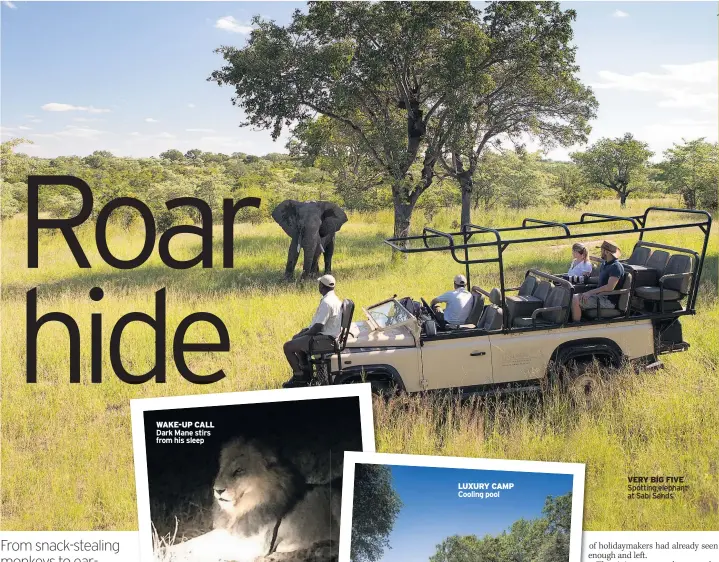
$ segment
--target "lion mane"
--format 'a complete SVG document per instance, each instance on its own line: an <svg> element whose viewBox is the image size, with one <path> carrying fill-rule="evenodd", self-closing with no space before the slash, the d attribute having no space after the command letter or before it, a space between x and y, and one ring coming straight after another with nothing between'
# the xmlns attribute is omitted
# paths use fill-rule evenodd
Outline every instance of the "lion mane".
<svg viewBox="0 0 719 562"><path fill-rule="evenodd" d="M293 463L281 457L275 447L259 441L238 437L225 444L220 452L219 469L213 485L214 499L213 528L224 530L236 537L255 541L266 554L298 552L324 541L338 541L340 492L335 483L318 485L308 484L307 480Z"/></svg>
<svg viewBox="0 0 719 562"><path fill-rule="evenodd" d="M269 524L277 521L304 493L305 485L301 477L289 464L281 462L274 451L256 441L235 438L222 448L218 473L213 486L215 497L213 523L214 529L223 529L240 536L251 536L256 534Z"/></svg>

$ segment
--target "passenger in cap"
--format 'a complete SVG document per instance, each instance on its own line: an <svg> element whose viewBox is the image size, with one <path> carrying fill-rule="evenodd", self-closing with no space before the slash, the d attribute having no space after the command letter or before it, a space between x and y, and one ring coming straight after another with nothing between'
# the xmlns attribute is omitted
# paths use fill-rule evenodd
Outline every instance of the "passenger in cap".
<svg viewBox="0 0 719 562"><path fill-rule="evenodd" d="M341 331L341 314L342 302L335 294L336 279L331 275L327 274L319 278L319 291L322 296L317 309L308 327L295 334L291 340L285 343L283 347L286 358L293 371L293 378L286 385L292 382L309 382L311 378L308 358L309 346L312 336L319 334L325 334L337 338Z"/></svg>
<svg viewBox="0 0 719 562"><path fill-rule="evenodd" d="M430 304L434 311L438 321L440 328L445 328L447 324L455 324L460 325L465 323L471 311L472 305L472 294L466 289L467 280L464 275L459 274L454 277L454 290L448 291L433 299ZM440 307L440 303L445 303L445 308L443 312Z"/></svg>

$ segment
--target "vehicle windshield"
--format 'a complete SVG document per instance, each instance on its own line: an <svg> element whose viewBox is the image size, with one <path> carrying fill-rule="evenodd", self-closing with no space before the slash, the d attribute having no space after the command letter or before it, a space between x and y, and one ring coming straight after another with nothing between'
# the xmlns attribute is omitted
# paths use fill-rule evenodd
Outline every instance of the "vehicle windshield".
<svg viewBox="0 0 719 562"><path fill-rule="evenodd" d="M386 302L378 304L367 309L367 313L378 326L380 328L384 328L402 324L413 318L413 317L400 303L395 300L390 300Z"/></svg>

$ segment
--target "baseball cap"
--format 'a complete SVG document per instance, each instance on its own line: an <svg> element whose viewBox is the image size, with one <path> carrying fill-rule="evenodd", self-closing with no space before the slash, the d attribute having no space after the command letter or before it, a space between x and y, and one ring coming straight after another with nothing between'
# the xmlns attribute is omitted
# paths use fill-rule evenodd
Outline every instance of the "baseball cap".
<svg viewBox="0 0 719 562"><path fill-rule="evenodd" d="M454 277L454 284L460 286L466 286L467 282L466 278L463 274L459 274Z"/></svg>
<svg viewBox="0 0 719 562"><path fill-rule="evenodd" d="M335 288L336 281L335 279L332 275L326 274L317 279L320 283L321 283L327 287L331 288Z"/></svg>

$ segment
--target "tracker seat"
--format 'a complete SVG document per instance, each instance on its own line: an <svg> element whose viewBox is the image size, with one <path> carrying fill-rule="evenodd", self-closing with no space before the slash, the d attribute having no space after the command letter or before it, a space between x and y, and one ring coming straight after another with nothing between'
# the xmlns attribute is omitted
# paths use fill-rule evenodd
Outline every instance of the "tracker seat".
<svg viewBox="0 0 719 562"><path fill-rule="evenodd" d="M349 335L355 307L354 302L350 299L344 299L341 308L341 328L339 336L335 338L331 336L323 334L317 334L310 339L309 346L309 357L318 356L323 356L330 355L334 353L338 354L345 348Z"/></svg>

